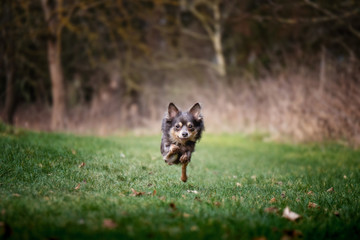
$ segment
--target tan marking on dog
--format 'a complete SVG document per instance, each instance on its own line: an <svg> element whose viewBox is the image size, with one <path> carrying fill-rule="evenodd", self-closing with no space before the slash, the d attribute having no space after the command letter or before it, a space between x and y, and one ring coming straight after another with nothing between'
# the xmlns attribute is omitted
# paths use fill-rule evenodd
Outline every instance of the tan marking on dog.
<svg viewBox="0 0 360 240"><path fill-rule="evenodd" d="M181 131L175 131L174 128L171 128L170 133L170 137L172 142L183 145L188 141L191 141L196 142L196 138L197 132L196 130L192 131L189 131L189 136L186 138L185 139L180 136Z"/></svg>

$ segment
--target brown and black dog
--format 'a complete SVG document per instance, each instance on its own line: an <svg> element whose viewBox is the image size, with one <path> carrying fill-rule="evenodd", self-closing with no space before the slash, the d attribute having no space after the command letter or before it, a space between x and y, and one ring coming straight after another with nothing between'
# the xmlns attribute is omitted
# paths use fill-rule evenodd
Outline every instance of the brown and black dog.
<svg viewBox="0 0 360 240"><path fill-rule="evenodd" d="M168 110L162 122L162 126L161 153L165 162L170 165L175 164L182 164L182 172L181 179L183 182L187 182L186 168L191 159L191 155L195 148L195 144L201 137L202 133L204 130L204 125L203 118L201 114L201 107L199 103L196 103L189 111L183 112L178 109L173 103L169 103Z"/></svg>

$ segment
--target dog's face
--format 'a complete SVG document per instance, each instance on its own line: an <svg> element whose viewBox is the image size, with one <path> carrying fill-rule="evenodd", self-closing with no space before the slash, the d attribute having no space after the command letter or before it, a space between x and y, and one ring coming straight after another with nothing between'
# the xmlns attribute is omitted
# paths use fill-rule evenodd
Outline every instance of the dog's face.
<svg viewBox="0 0 360 240"><path fill-rule="evenodd" d="M188 112L183 112L179 111L177 107L173 103L169 103L167 120L169 124L170 129L169 130L169 134L172 141L177 143L184 144L188 141L196 142L201 136L201 133L204 128L203 121L201 113L201 107L199 103L196 103Z"/></svg>

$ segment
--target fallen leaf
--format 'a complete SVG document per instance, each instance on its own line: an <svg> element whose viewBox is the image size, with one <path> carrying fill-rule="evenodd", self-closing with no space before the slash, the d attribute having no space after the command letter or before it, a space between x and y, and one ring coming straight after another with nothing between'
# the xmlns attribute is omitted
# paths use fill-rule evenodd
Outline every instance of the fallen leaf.
<svg viewBox="0 0 360 240"><path fill-rule="evenodd" d="M256 237L252 239L254 240L266 240L268 239L264 236L259 236L261 237Z"/></svg>
<svg viewBox="0 0 360 240"><path fill-rule="evenodd" d="M161 200L164 201L166 200L166 197L164 196L162 196L158 198Z"/></svg>
<svg viewBox="0 0 360 240"><path fill-rule="evenodd" d="M125 155L122 153L120 153L120 157L123 158L125 158Z"/></svg>
<svg viewBox="0 0 360 240"><path fill-rule="evenodd" d="M169 205L172 210L177 210L176 205L175 204L171 202Z"/></svg>
<svg viewBox="0 0 360 240"><path fill-rule="evenodd" d="M242 184L238 182L236 184L237 187L242 187Z"/></svg>
<svg viewBox="0 0 360 240"><path fill-rule="evenodd" d="M152 193L152 196L155 196L157 193L156 189L154 189Z"/></svg>
<svg viewBox="0 0 360 240"><path fill-rule="evenodd" d="M183 217L185 218L189 218L191 215L187 213L183 213Z"/></svg>
<svg viewBox="0 0 360 240"><path fill-rule="evenodd" d="M334 192L334 188L332 187L328 189L327 192Z"/></svg>
<svg viewBox="0 0 360 240"><path fill-rule="evenodd" d="M281 240L285 240L298 239L303 235L301 231L297 230L283 230L284 234L281 239Z"/></svg>
<svg viewBox="0 0 360 240"><path fill-rule="evenodd" d="M272 207L274 206L266 208L265 207L264 212L269 213L277 213L279 209L276 207Z"/></svg>
<svg viewBox="0 0 360 240"><path fill-rule="evenodd" d="M281 181L277 182L277 184L281 186L282 184L283 186L283 182Z"/></svg>
<svg viewBox="0 0 360 240"><path fill-rule="evenodd" d="M232 196L232 200L236 200L237 199L236 196Z"/></svg>
<svg viewBox="0 0 360 240"><path fill-rule="evenodd" d="M113 229L117 227L117 224L111 219L104 219L103 222L103 227L107 229Z"/></svg>
<svg viewBox="0 0 360 240"><path fill-rule="evenodd" d="M193 199L200 202L201 202L201 201L200 197L197 196Z"/></svg>
<svg viewBox="0 0 360 240"><path fill-rule="evenodd" d="M214 205L218 207L221 206L221 203L217 201L218 202L214 202Z"/></svg>
<svg viewBox="0 0 360 240"><path fill-rule="evenodd" d="M198 194L198 191L194 190L187 190L187 192L192 193Z"/></svg>
<svg viewBox="0 0 360 240"><path fill-rule="evenodd" d="M80 189L81 184L80 183L73 189L77 190Z"/></svg>
<svg viewBox="0 0 360 240"><path fill-rule="evenodd" d="M346 179L347 179L347 176L345 174L343 178Z"/></svg>
<svg viewBox="0 0 360 240"><path fill-rule="evenodd" d="M301 217L300 215L294 212L290 211L289 207L286 207L283 212L282 218L283 217L291 221L295 221Z"/></svg>
<svg viewBox="0 0 360 240"><path fill-rule="evenodd" d="M76 155L76 150L72 149L71 151L73 155Z"/></svg>
<svg viewBox="0 0 360 240"><path fill-rule="evenodd" d="M311 202L308 203L308 208L316 208L319 206L315 203Z"/></svg>
<svg viewBox="0 0 360 240"><path fill-rule="evenodd" d="M269 202L272 203L276 202L276 198L274 196L272 199L271 198Z"/></svg>
<svg viewBox="0 0 360 240"><path fill-rule="evenodd" d="M183 194L182 196L185 200L186 199L186 195Z"/></svg>
<svg viewBox="0 0 360 240"><path fill-rule="evenodd" d="M145 192L138 192L132 188L131 187L131 191L134 193L130 194L130 196L141 196L145 194Z"/></svg>
<svg viewBox="0 0 360 240"><path fill-rule="evenodd" d="M17 193L13 193L12 196L16 197L20 197L21 195Z"/></svg>
<svg viewBox="0 0 360 240"><path fill-rule="evenodd" d="M197 231L198 230L198 226L194 225L189 229L192 231Z"/></svg>
<svg viewBox="0 0 360 240"><path fill-rule="evenodd" d="M311 191L307 192L307 195L311 195L315 194Z"/></svg>
<svg viewBox="0 0 360 240"><path fill-rule="evenodd" d="M256 175L254 175L250 177L252 178L250 179L254 179L252 180L256 181Z"/></svg>
<svg viewBox="0 0 360 240"><path fill-rule="evenodd" d="M77 167L81 168L85 166L85 163L83 162Z"/></svg>
<svg viewBox="0 0 360 240"><path fill-rule="evenodd" d="M300 202L300 199L298 198L296 198L296 202Z"/></svg>

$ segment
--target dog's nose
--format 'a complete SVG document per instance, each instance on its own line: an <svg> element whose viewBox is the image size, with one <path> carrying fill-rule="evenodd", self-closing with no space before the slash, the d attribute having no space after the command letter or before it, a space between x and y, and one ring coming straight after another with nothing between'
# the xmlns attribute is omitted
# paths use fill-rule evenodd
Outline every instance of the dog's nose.
<svg viewBox="0 0 360 240"><path fill-rule="evenodd" d="M187 137L188 135L188 133L187 132L183 132L182 135L183 137Z"/></svg>

